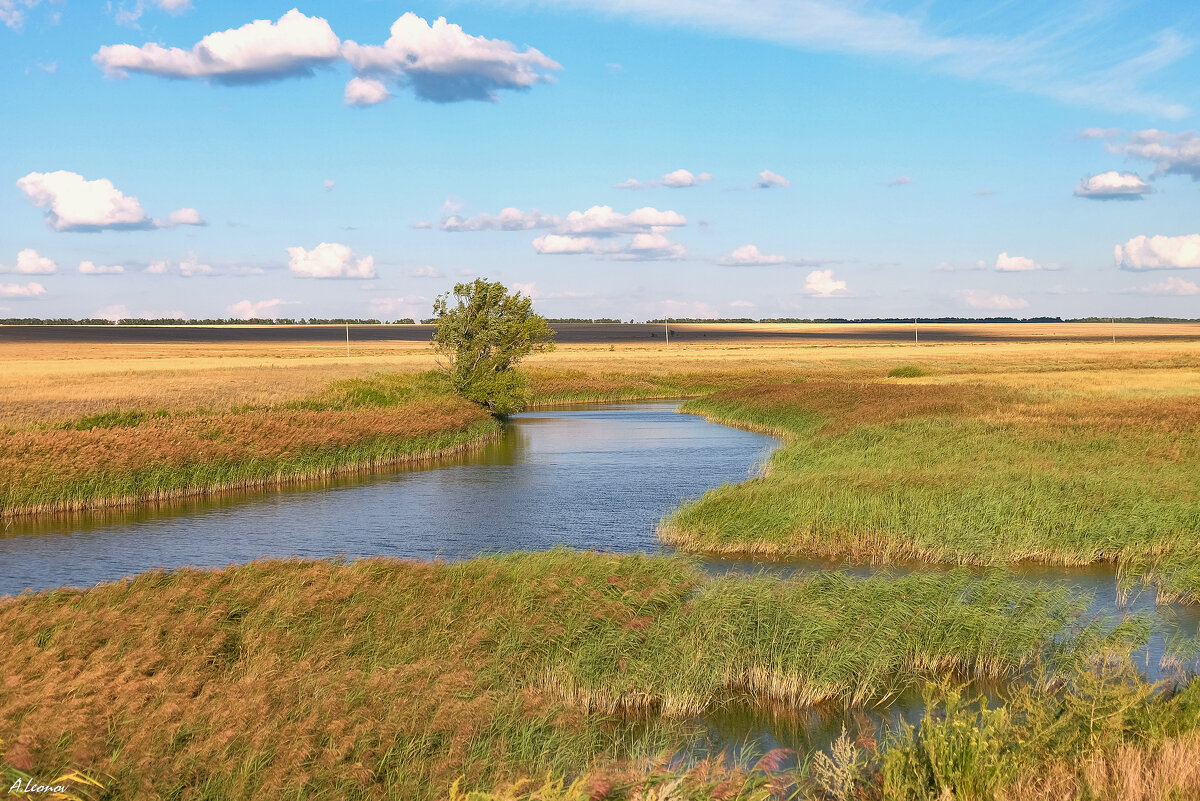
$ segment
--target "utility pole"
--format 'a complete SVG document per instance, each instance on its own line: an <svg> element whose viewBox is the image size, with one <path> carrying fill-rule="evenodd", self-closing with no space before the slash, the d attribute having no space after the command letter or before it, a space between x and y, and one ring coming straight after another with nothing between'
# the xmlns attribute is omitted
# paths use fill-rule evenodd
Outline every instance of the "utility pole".
<svg viewBox="0 0 1200 801"><path fill-rule="evenodd" d="M919 344L918 319L914 317L914 343Z"/></svg>
<svg viewBox="0 0 1200 801"><path fill-rule="evenodd" d="M1112 341L1114 345L1116 344L1115 331L1115 318L1110 318L1111 333L1112 337Z"/></svg>
<svg viewBox="0 0 1200 801"><path fill-rule="evenodd" d="M668 320L664 317L664 331L665 341L666 345L669 345L669 325Z"/></svg>
<svg viewBox="0 0 1200 801"><path fill-rule="evenodd" d="M349 322L346 325L346 356L349 357L350 355L350 341Z"/></svg>

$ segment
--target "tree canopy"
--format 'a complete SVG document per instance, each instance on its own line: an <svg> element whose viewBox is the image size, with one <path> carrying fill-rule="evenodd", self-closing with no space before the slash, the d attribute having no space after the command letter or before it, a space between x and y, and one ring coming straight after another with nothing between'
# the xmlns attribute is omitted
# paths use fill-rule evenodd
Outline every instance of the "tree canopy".
<svg viewBox="0 0 1200 801"><path fill-rule="evenodd" d="M553 349L553 332L544 318L532 310L532 299L517 292L510 294L503 284L479 278L472 282L456 284L453 291L438 296L433 306L436 329L433 339L434 346L447 361L444 367L456 391L463 396L486 407L495 414L511 414L523 408L528 398L526 380L513 368L531 352Z"/></svg>

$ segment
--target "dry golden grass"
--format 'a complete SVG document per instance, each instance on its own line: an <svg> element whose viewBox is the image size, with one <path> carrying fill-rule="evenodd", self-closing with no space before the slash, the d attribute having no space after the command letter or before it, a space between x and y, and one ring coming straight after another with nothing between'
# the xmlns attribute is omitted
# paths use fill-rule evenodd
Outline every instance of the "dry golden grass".
<svg viewBox="0 0 1200 801"><path fill-rule="evenodd" d="M1200 734L1192 732L1152 745L1123 745L1114 752L1097 754L1088 759L1083 765L1058 763L1042 771L1023 777L1001 793L1001 801L1073 801L1087 799L1091 801L1181 801L1200 798Z"/></svg>

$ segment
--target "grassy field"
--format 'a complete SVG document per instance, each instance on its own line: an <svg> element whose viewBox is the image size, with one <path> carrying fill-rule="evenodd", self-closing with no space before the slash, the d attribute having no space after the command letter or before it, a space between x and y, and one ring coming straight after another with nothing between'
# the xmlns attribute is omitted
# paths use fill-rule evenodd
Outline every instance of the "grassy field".
<svg viewBox="0 0 1200 801"><path fill-rule="evenodd" d="M112 797L247 798L257 797L440 798L458 777L473 787L500 785L548 771L561 775L658 754L695 736L694 716L724 703L862 704L935 680L1011 676L1049 656L1064 657L1084 632L1073 625L1078 605L1066 592L1012 584L998 575L853 579L829 574L791 582L753 578L707 579L679 558L599 555L558 550L475 559L450 565L379 560L262 562L215 571L154 572L90 589L27 594L0 604L0 719L6 769L48 778L76 769L103 782Z"/></svg>
<svg viewBox="0 0 1200 801"><path fill-rule="evenodd" d="M107 787L76 792L114 798L388 797L410 799L686 799L749 798L1164 799L1200 796L1200 684L1152 688L1114 661L1076 661L1098 630L1074 618L1080 599L955 570L899 578L703 579L686 560L553 552L451 564L267 562L211 572L150 573L113 585L0 599L0 761L3 783L81 770ZM785 441L763 478L715 490L663 522L665 538L690 550L999 566L1024 559L1070 565L1112 561L1127 583L1151 582L1164 600L1200 601L1200 328L1116 325L1117 343L1102 340L1110 327L960 326L936 344L900 344L894 327L837 327L837 337L565 345L526 364L537 404L689 396L690 410L736 425L774 432ZM0 338L0 509L33 511L290 481L352 469L373 469L479 443L496 432L496 421L444 391L428 347L410 342L334 343L14 344ZM780 757L682 765L662 757L700 734L695 717L723 705L769 706L776 710L877 704L929 682L929 714L921 727L846 740L791 769ZM1005 683L1003 708L982 710L964 681L1010 679L1045 665L1069 665L1045 681Z"/></svg>

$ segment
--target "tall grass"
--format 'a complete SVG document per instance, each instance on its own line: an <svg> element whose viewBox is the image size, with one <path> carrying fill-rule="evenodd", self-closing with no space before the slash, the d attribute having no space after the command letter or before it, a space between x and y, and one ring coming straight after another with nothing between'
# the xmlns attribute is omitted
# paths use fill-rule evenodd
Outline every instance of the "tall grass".
<svg viewBox="0 0 1200 801"><path fill-rule="evenodd" d="M1014 587L997 578L865 580L826 575L795 582L754 579L707 580L679 558L591 554L558 550L438 565L371 559L346 564L279 560L210 571L154 572L95 588L26 594L0 603L0 731L6 768L44 777L78 769L102 782L114 797L307 797L427 799L443 798L457 777L464 788L498 788L529 777L582 775L590 766L643 760L685 744L700 733L689 714L733 701L794 705L828 700L854 704L945 675L1008 675L1062 641L1074 605L1063 593ZM657 709L651 726L615 711Z"/></svg>
<svg viewBox="0 0 1200 801"><path fill-rule="evenodd" d="M814 383L725 392L690 402L683 409L785 437L786 443L772 458L766 475L739 485L720 487L677 511L659 529L666 542L688 549L713 553L755 553L776 556L815 554L877 562L904 560L986 565L1031 561L1067 565L1116 562L1126 583L1153 582L1164 600L1200 601L1200 408L1173 398L1127 402L1031 401L1028 397L991 388Z"/></svg>

